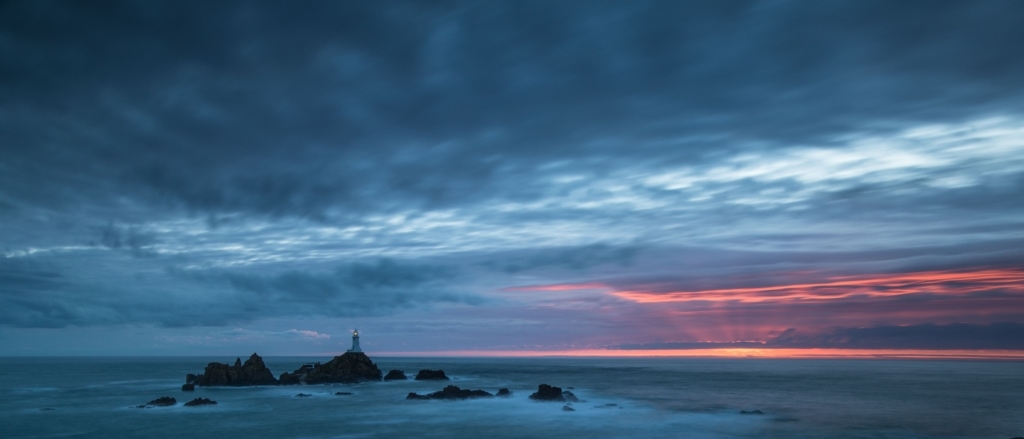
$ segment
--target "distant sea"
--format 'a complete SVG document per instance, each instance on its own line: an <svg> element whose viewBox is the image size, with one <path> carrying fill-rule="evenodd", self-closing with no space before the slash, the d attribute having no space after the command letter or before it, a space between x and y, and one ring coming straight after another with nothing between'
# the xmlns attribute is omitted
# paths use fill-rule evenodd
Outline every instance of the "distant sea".
<svg viewBox="0 0 1024 439"><path fill-rule="evenodd" d="M801 359L608 358L387 358L370 356L382 370L401 369L411 376L419 369L443 369L457 386L494 392L503 387L513 390L512 398L456 401L406 401L408 392L428 393L445 387L445 382L399 381L340 385L197 388L195 392L180 391L186 373L201 373L208 361L234 362L235 356L148 358L0 358L0 438L97 437L198 438L661 438L1005 438L1024 435L1024 362L998 361ZM527 398L542 383L568 388L583 400L567 411L561 403L534 402ZM276 376L308 362L326 361L330 358L266 357L265 361ZM141 409L134 406L167 395L179 400L174 407ZM198 396L217 400L216 406L185 407L181 404ZM764 415L739 413L760 410Z"/></svg>

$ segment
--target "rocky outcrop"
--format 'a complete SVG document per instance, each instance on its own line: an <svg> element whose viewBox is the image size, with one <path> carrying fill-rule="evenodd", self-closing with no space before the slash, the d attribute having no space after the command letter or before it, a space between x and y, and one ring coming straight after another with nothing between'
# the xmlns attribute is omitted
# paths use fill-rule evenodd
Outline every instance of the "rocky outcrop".
<svg viewBox="0 0 1024 439"><path fill-rule="evenodd" d="M261 358L255 352L244 364L238 358L233 366L222 363L209 363L202 375L195 378L195 384L201 386L243 386L266 385L276 385L277 381L270 370L266 366Z"/></svg>
<svg viewBox="0 0 1024 439"><path fill-rule="evenodd" d="M419 371L416 376L414 380L451 380L446 375L443 370L429 370L425 369Z"/></svg>
<svg viewBox="0 0 1024 439"><path fill-rule="evenodd" d="M512 393L509 389L505 388L500 388L497 393L496 396L503 397L510 397Z"/></svg>
<svg viewBox="0 0 1024 439"><path fill-rule="evenodd" d="M578 398L570 391L564 391L559 387L552 386L545 384L541 384L538 389L539 390L528 397L531 399L540 401L575 402L579 402Z"/></svg>
<svg viewBox="0 0 1024 439"><path fill-rule="evenodd" d="M191 383L187 383L182 385L181 390L184 391L194 391L195 389L195 384Z"/></svg>
<svg viewBox="0 0 1024 439"><path fill-rule="evenodd" d="M404 372L400 370L390 370L384 378L385 381L398 380L406 380L408 379Z"/></svg>
<svg viewBox="0 0 1024 439"><path fill-rule="evenodd" d="M148 402L147 404L136 406L139 408L162 407L168 406L172 406L177 404L176 398L164 396Z"/></svg>
<svg viewBox="0 0 1024 439"><path fill-rule="evenodd" d="M353 383L367 381L380 381L383 375L380 370L364 352L347 352L326 363L317 363L313 365L305 366L291 373L283 373L278 381L282 384L311 384L334 383Z"/></svg>
<svg viewBox="0 0 1024 439"><path fill-rule="evenodd" d="M459 387L452 385L448 385L443 390L425 395L420 395L416 393L408 393L406 400L430 400L434 399L447 400L455 400L486 397L495 397L491 393L481 390L460 389Z"/></svg>
<svg viewBox="0 0 1024 439"><path fill-rule="evenodd" d="M205 398L197 398L184 404L184 406L192 407L196 406L211 405L216 405L218 402Z"/></svg>
<svg viewBox="0 0 1024 439"><path fill-rule="evenodd" d="M278 384L283 385L294 385L303 384L300 380L300 375L293 373L284 372L279 376L278 380Z"/></svg>

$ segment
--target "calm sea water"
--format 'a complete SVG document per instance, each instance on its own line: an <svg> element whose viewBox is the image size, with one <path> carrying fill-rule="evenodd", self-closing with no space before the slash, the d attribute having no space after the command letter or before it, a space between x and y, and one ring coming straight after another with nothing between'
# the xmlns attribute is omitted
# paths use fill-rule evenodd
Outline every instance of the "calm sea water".
<svg viewBox="0 0 1024 439"><path fill-rule="evenodd" d="M0 358L0 438L67 437L428 438L533 438L576 437L629 438L1001 438L1024 436L1024 363L969 361L720 359L473 359L373 358L382 370L399 369L414 373L421 368L444 369L459 387L494 391L503 386L515 392L512 398L458 401L405 401L406 393L439 391L446 383L407 381L347 385L229 388L200 388L193 392L179 391L186 373L199 373L208 361L234 362L234 358ZM563 411L563 404L529 401L528 396L542 383L571 388L584 402L574 403L575 412ZM266 362L275 374L328 358L267 357ZM133 407L161 396L173 396L180 402L175 407L140 409ZM219 405L190 408L180 404L197 396L215 399ZM740 415L740 410L762 410L766 415ZM307 398L295 397L299 392L313 395ZM334 392L352 392L338 397Z"/></svg>

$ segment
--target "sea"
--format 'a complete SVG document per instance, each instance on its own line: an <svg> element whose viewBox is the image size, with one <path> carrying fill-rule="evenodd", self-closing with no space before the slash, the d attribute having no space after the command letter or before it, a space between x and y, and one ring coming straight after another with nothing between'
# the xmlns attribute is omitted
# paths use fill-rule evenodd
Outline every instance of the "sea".
<svg viewBox="0 0 1024 439"><path fill-rule="evenodd" d="M372 358L383 372L398 368L412 377L419 369L443 369L451 382L413 380L330 385L197 388L193 393L180 390L187 373L200 373L210 361L232 363L247 353L222 357L114 358L0 358L0 438L13 438L485 438L1011 438L1024 435L1024 362L956 360L671 358ZM405 400L408 392L427 393L440 390L448 384L495 393L500 387L512 390L512 397L453 401ZM539 402L528 399L541 383L569 389L581 400L573 403ZM330 360L325 357L264 357L266 364L277 375L311 362ZM161 396L175 397L179 403L170 407L136 408ZM198 397L216 400L216 405L186 408L182 403Z"/></svg>

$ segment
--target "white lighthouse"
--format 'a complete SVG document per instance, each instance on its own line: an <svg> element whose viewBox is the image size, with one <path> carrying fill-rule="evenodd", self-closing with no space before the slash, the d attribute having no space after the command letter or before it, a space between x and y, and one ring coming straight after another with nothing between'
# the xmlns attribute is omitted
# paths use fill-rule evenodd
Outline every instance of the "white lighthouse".
<svg viewBox="0 0 1024 439"><path fill-rule="evenodd" d="M359 343L359 334L358 329L355 329L352 334L352 348L347 352L354 352L358 353L362 352Z"/></svg>

